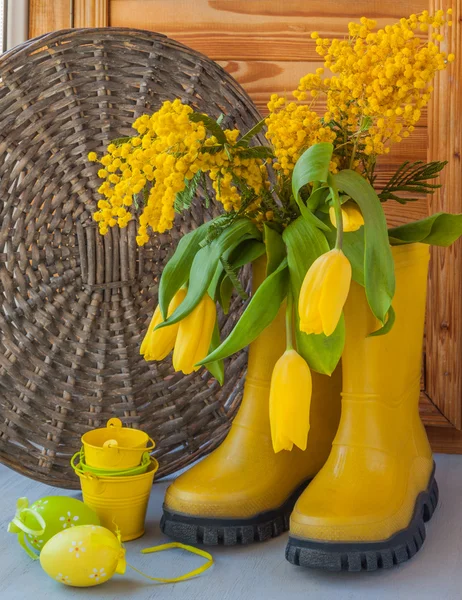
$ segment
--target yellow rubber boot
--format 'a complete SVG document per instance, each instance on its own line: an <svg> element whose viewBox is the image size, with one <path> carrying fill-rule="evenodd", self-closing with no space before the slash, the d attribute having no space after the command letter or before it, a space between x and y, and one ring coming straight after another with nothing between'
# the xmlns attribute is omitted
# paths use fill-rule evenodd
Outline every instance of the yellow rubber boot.
<svg viewBox="0 0 462 600"><path fill-rule="evenodd" d="M248 369L242 404L227 436L221 445L207 457L178 478L167 490L161 527L164 533L175 539L189 543L220 544L232 545L266 540L288 529L289 517L297 497L326 461L339 422L340 408L341 376L338 370L331 378L317 375L313 380L313 396L311 406L311 425L306 452L295 448L291 452L283 451L275 454L272 445L269 418L269 395L271 375L274 365L285 349L285 327L284 312L282 309L276 318L249 347ZM264 279L265 261L258 260L253 269L254 288Z"/></svg>
<svg viewBox="0 0 462 600"><path fill-rule="evenodd" d="M429 252L428 245L415 244L393 247L396 272L396 293L393 304L397 320L389 334L377 337L366 337L379 326L367 305L364 289L353 282L345 308L347 336L342 362L343 376L342 411L339 428L328 460L309 487L298 500L291 516L289 542L285 557L293 564L336 571L345 570L356 571L390 567L409 559L420 549L425 537L424 521L430 519L437 504L438 490L433 475L434 466L427 436L419 416L420 375Z"/></svg>

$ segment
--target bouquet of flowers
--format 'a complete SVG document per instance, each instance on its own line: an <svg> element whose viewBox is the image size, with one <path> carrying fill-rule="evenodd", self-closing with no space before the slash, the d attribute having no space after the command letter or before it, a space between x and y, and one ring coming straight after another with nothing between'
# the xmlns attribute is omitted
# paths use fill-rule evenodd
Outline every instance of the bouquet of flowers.
<svg viewBox="0 0 462 600"><path fill-rule="evenodd" d="M346 39L323 39L313 32L318 54L324 58L324 67L301 78L292 100L274 94L268 103L269 115L249 131L222 129L220 122L176 100L166 102L153 115L143 115L134 122L135 136L114 140L101 158L91 152L88 159L100 162L101 199L94 217L103 236L111 226L126 227L130 220L138 219L137 244L144 245L153 233L171 229L176 213L189 209L199 185L205 190L210 180L215 200L223 205L224 213L185 235L163 271L159 288L159 302L141 347L145 360L162 360L173 350L173 368L188 374L204 366L222 383L224 376L223 359L247 346L273 321L285 301L287 325L287 349L274 368L270 398L274 451L305 446L309 423L297 424L281 417L288 405L310 407L311 370L330 375L341 358L345 337L343 309L352 279L364 287L370 309L377 319L377 329L369 335L385 335L393 326L394 265L390 246L417 242L448 246L462 233L462 215L436 214L416 222L388 230L382 204L388 201L406 203L419 193L431 193L440 186L435 181L446 162L405 162L380 191L374 188L377 159L412 133L432 93L432 79L455 59L440 49L443 28L451 25L451 10L431 15L426 11L377 30L375 21L362 17L359 23L350 23ZM217 302L226 314L234 291L248 300L239 278L241 268L265 255L266 278L250 299L240 319L226 339L221 339L217 323ZM267 145L256 145L253 138L266 128ZM430 31L428 41L417 34ZM312 108L324 104L322 115Z"/></svg>

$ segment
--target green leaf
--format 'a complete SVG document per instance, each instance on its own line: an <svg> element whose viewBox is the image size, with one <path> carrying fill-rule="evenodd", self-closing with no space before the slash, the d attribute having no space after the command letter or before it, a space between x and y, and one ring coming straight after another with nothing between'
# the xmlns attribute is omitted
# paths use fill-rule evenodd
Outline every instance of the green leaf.
<svg viewBox="0 0 462 600"><path fill-rule="evenodd" d="M128 142L133 138L130 136L126 136L124 137L116 138L112 140L109 142L117 146L123 145L123 144Z"/></svg>
<svg viewBox="0 0 462 600"><path fill-rule="evenodd" d="M252 146L239 152L238 156L242 159L257 159L255 158L262 159L273 158L274 156L272 149L266 146Z"/></svg>
<svg viewBox="0 0 462 600"><path fill-rule="evenodd" d="M239 140L236 145L238 147L247 147L252 138L258 134L262 130L266 122L265 118L261 120L244 135Z"/></svg>
<svg viewBox="0 0 462 600"><path fill-rule="evenodd" d="M395 320L395 314L394 310L391 305L388 312L388 316L386 322L382 327L375 331L369 334L367 337L378 337L387 334L392 328L394 324Z"/></svg>
<svg viewBox="0 0 462 600"><path fill-rule="evenodd" d="M223 359L239 351L255 340L258 336L275 318L286 295L289 278L286 258L277 269L263 281L256 291L238 322L230 334L215 351L198 364L205 364L211 360Z"/></svg>
<svg viewBox="0 0 462 600"><path fill-rule="evenodd" d="M253 239L247 239L234 248L229 257L229 261L234 268L239 268L254 261L265 253L266 249L265 244L260 241Z"/></svg>
<svg viewBox="0 0 462 600"><path fill-rule="evenodd" d="M362 121L361 119L360 130L361 132L365 131L369 129L373 123L373 119L369 116L363 116Z"/></svg>
<svg viewBox="0 0 462 600"><path fill-rule="evenodd" d="M329 174L329 166L334 146L330 143L322 142L312 146L305 151L298 160L295 166L292 176L292 192L302 215L306 220L322 230L326 230L325 224L317 218L305 204L300 195L300 190L309 183L316 182L326 182Z"/></svg>
<svg viewBox="0 0 462 600"><path fill-rule="evenodd" d="M202 122L204 126L217 140L221 144L227 144L227 139L223 131L218 123L212 118L205 114L194 112L189 114L189 120L197 123Z"/></svg>
<svg viewBox="0 0 462 600"><path fill-rule="evenodd" d="M201 241L200 246L203 247L210 244L212 241L220 236L226 228L230 226L236 219L235 213L226 213L220 215L211 221L211 224L208 230L205 238Z"/></svg>
<svg viewBox="0 0 462 600"><path fill-rule="evenodd" d="M343 315L337 328L331 336L308 334L301 332L299 326L298 304L300 291L303 281L308 270L316 259L329 250L329 246L323 233L300 217L288 226L283 233L283 239L286 244L291 286L295 308L296 326L295 330L296 336L297 350L308 363L311 368L320 373L331 375L334 370L342 354L344 343L345 332Z"/></svg>
<svg viewBox="0 0 462 600"><path fill-rule="evenodd" d="M299 197L300 191L304 186L312 182L327 182L329 171L329 166L333 151L333 144L325 142L320 142L307 149L299 158L295 166L292 177L292 188L293 194L296 199Z"/></svg>
<svg viewBox="0 0 462 600"><path fill-rule="evenodd" d="M245 248L246 241L247 242L258 244L264 248L264 244L251 238L255 233L246 233L240 240L236 246L223 253L219 261L215 272L211 282L208 288L208 292L211 297L216 300L219 300L219 294L217 293L220 289L223 278L227 275L228 269L235 272L235 277L238 277L237 271L244 263L234 264L234 262L239 262L233 257L242 257L237 251L242 247ZM236 288L243 298L247 299L246 293L238 281Z"/></svg>
<svg viewBox="0 0 462 600"><path fill-rule="evenodd" d="M233 284L229 277L225 276L221 282L219 294L220 294L220 304L222 307L224 314L228 314L232 295L234 288Z"/></svg>
<svg viewBox="0 0 462 600"><path fill-rule="evenodd" d="M264 237L267 259L266 276L268 276L277 269L286 255L286 248L281 235L266 223L264 223Z"/></svg>
<svg viewBox="0 0 462 600"><path fill-rule="evenodd" d="M437 213L424 219L394 228L388 230L390 244L395 245L408 244L417 242L446 247L455 242L462 234L462 214Z"/></svg>
<svg viewBox="0 0 462 600"><path fill-rule="evenodd" d="M191 180L186 180L186 184L185 189L181 192L177 193L175 198L174 207L176 212L180 212L189 208L190 208L192 202L196 193L199 184L201 180L202 173L199 169L195 174Z"/></svg>
<svg viewBox="0 0 462 600"><path fill-rule="evenodd" d="M202 146L199 150L200 153L207 153L213 155L223 150L223 145L215 145L211 146Z"/></svg>
<svg viewBox="0 0 462 600"><path fill-rule="evenodd" d="M223 360L215 360L217 361L210 362L205 365L207 369L218 382L223 386L224 380L224 365ZM218 320L215 323L214 331L213 331L211 343L209 350L210 355L216 348L220 346L221 342L219 329Z"/></svg>
<svg viewBox="0 0 462 600"><path fill-rule="evenodd" d="M307 202L307 207L312 211L316 211L319 205L324 203L328 197L330 192L328 186L321 186L312 192Z"/></svg>
<svg viewBox="0 0 462 600"><path fill-rule="evenodd" d="M239 279L238 271L237 267L236 270L227 260L222 257L221 260L222 265L227 277L228 277L236 290L240 296L244 300L248 300L248 294L244 289Z"/></svg>
<svg viewBox="0 0 462 600"><path fill-rule="evenodd" d="M253 239L242 241L230 254L228 260L235 272L245 265L252 262L264 254L266 249L265 244ZM225 273L223 278L221 279L218 297L221 305L225 314L228 314L230 302L234 288L233 282ZM239 294L239 288L236 288L238 292ZM240 287L242 287L239 280Z"/></svg>
<svg viewBox="0 0 462 600"><path fill-rule="evenodd" d="M217 291L221 284L222 280L225 275L223 265L220 259L219 260L214 274L210 283L208 287L207 292L213 300L217 301Z"/></svg>
<svg viewBox="0 0 462 600"><path fill-rule="evenodd" d="M381 323L384 323L394 295L395 289L394 263L388 237L388 231L385 216L379 198L370 184L360 175L356 172L351 170L344 170L332 176L336 186L354 199L360 207L365 222L364 227L365 250L364 259L364 276L366 295L369 304L373 313Z"/></svg>
<svg viewBox="0 0 462 600"><path fill-rule="evenodd" d="M215 239L208 245L201 248L194 256L189 274L189 281L188 290L185 299L169 318L165 320L156 327L158 329L178 322L190 314L200 301L210 285L215 274L221 257L231 250L244 239L242 238L251 236L258 239L261 235L257 228L249 219L242 218L236 220L230 225Z"/></svg>
<svg viewBox="0 0 462 600"><path fill-rule="evenodd" d="M160 281L159 288L158 300L163 317L165 318L168 312L168 306L175 294L188 280L190 269L196 254L200 249L200 242L204 239L207 234L208 229L213 221L209 221L185 235L181 238L173 255L164 267Z"/></svg>

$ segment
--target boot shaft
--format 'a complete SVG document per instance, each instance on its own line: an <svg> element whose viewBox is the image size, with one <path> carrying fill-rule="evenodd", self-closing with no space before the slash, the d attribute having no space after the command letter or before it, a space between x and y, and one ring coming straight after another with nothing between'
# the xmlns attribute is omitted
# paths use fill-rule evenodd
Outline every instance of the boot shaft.
<svg viewBox="0 0 462 600"><path fill-rule="evenodd" d="M345 307L346 335L345 349L342 358L343 372L343 391L345 395L379 395L381 401L391 405L399 401L402 394L406 394L420 379L423 336L424 330L429 248L422 244L414 244L393 247L396 279L396 291L392 304L395 314L395 322L390 332L382 336L368 337L370 333L380 328L380 324L373 315L368 305L364 289L353 281Z"/></svg>
<svg viewBox="0 0 462 600"><path fill-rule="evenodd" d="M335 441L336 445L359 446L373 448L394 454L402 452L424 457L432 456L425 430L419 417L418 406L420 391L421 359L424 329L429 249L423 243L393 247L396 278L396 291L393 303L395 322L390 332L382 336L367 337L380 326L368 306L364 288L353 282L345 308L346 342L342 360L343 377L342 412L340 424Z"/></svg>

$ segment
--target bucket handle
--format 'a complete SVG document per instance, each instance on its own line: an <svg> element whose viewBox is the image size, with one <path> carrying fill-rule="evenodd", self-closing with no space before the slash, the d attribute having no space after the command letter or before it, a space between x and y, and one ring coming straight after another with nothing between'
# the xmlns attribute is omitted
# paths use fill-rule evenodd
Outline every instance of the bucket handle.
<svg viewBox="0 0 462 600"><path fill-rule="evenodd" d="M97 479L97 477L84 471L80 466L81 449L80 451L79 449L72 457L70 461L70 464L76 474L80 477L82 477L88 479ZM79 464L77 465L76 466L75 461L78 456L79 460Z"/></svg>
<svg viewBox="0 0 462 600"><path fill-rule="evenodd" d="M83 453L82 449L76 452L72 457L70 461L70 464L76 474L81 477L91 480L97 480L101 479L96 475L85 471L80 467L81 463L80 461ZM152 471L154 471L154 474L158 471L159 465L158 461L152 456L150 459L153 466ZM79 462L76 466L75 462L77 458L79 458Z"/></svg>
<svg viewBox="0 0 462 600"><path fill-rule="evenodd" d="M122 429L123 425L122 421L119 418L115 417L108 420L106 426L108 429L113 428ZM156 446L155 441L150 437L148 437L148 444L146 447L146 451L151 452L153 451Z"/></svg>
<svg viewBox="0 0 462 600"><path fill-rule="evenodd" d="M156 445L155 441L150 437L148 437L148 444L146 447L145 451L150 452L151 452L155 449Z"/></svg>

